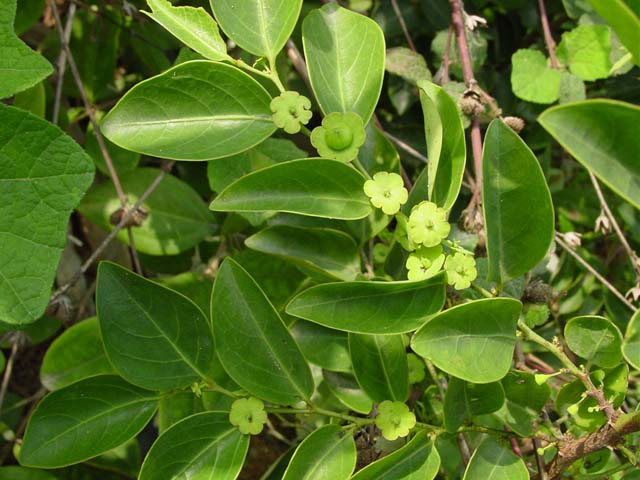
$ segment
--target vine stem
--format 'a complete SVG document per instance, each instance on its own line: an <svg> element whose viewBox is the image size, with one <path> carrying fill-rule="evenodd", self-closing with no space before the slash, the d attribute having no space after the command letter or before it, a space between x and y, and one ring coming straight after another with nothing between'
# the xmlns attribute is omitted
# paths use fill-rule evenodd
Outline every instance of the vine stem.
<svg viewBox="0 0 640 480"><path fill-rule="evenodd" d="M546 46L549 54L550 60L551 68L558 69L559 65L556 55L555 50L556 44L554 39L552 35L548 19L544 0L538 0L538 4L540 16L540 20L542 25Z"/></svg>

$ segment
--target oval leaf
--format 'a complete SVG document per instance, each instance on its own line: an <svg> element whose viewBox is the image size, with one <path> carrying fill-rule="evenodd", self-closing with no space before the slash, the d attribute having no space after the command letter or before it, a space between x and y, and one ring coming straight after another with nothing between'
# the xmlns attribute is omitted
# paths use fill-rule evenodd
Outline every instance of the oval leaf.
<svg viewBox="0 0 640 480"><path fill-rule="evenodd" d="M640 370L640 312L636 312L627 326L624 339L622 346L622 350L625 358L634 368Z"/></svg>
<svg viewBox="0 0 640 480"><path fill-rule="evenodd" d="M132 383L145 388L163 390L184 387L206 376L213 360L213 340L209 324L203 313L192 301L178 293L135 274L118 265L103 261L98 268L96 303L104 347L110 361L121 376Z"/></svg>
<svg viewBox="0 0 640 480"><path fill-rule="evenodd" d="M249 446L249 436L241 434L237 428L229 423L228 412L205 412L188 417L169 428L155 441L145 459L138 480L169 480L207 478L218 480L234 480L242 467Z"/></svg>
<svg viewBox="0 0 640 480"><path fill-rule="evenodd" d="M508 448L489 438L482 443L475 451L466 469L463 480L529 480L529 476L527 468L522 459L517 456Z"/></svg>
<svg viewBox="0 0 640 480"><path fill-rule="evenodd" d="M487 238L487 253L489 264L488 279L502 284L531 270L545 257L553 240L554 228L554 213L549 190L541 168L534 154L518 135L501 120L495 119L490 125L485 135L483 157L483 207Z"/></svg>
<svg viewBox="0 0 640 480"><path fill-rule="evenodd" d="M407 400L409 394L408 365L404 342L401 335L372 335L349 333L349 347L355 376L358 383L367 394L376 402L387 400L399 401L403 402Z"/></svg>
<svg viewBox="0 0 640 480"><path fill-rule="evenodd" d="M158 402L157 394L130 385L120 378L113 376L100 376L87 379L60 390L50 393L41 401L29 419L20 453L20 463L26 466L45 468L57 468L83 461L115 448L138 434L154 415Z"/></svg>
<svg viewBox="0 0 640 480"><path fill-rule="evenodd" d="M0 204L0 320L14 325L32 323L42 316L49 302L57 265L67 240L67 225L71 211L75 208L93 180L94 167L92 161L76 143L59 129L46 121L19 109L5 106L0 103L0 196L3 200Z"/></svg>
<svg viewBox="0 0 640 480"><path fill-rule="evenodd" d="M592 316L583 316L570 319L565 326L564 335L569 349L584 359L604 368L612 368L619 364L622 359L621 345L622 341L622 336L618 328L610 321L604 317Z"/></svg>
<svg viewBox="0 0 640 480"><path fill-rule="evenodd" d="M267 401L279 404L293 404L310 397L313 392L314 385L308 365L279 315L258 285L244 269L232 259L227 258L223 263L217 275L211 299L211 313L218 356L225 370L235 382L250 393Z"/></svg>
<svg viewBox="0 0 640 480"><path fill-rule="evenodd" d="M274 165L249 174L234 182L216 197L209 208L215 211L277 211L301 214L310 216L352 220L363 218L370 214L372 210L370 203L363 190L365 178L353 168L338 161L323 159L300 159Z"/></svg>
<svg viewBox="0 0 640 480"><path fill-rule="evenodd" d="M126 149L153 156L181 160L206 160L228 156L244 151L263 141L275 131L269 106L271 97L260 84L237 68L221 63L205 61L190 61L172 68L162 74L141 82L130 90L109 113L102 122L103 133L114 143Z"/></svg>
<svg viewBox="0 0 640 480"><path fill-rule="evenodd" d="M620 40L633 56L635 64L640 66L640 9L637 2L632 2L632 0L588 0L599 15L603 17L606 21L614 30ZM635 9L631 6L635 4Z"/></svg>
<svg viewBox="0 0 640 480"><path fill-rule="evenodd" d="M398 282L346 282L323 284L307 289L293 299L286 307L287 313L335 329L358 333L383 334L394 334L412 331L420 327L432 316L440 311L444 303L445 295L444 275L441 274L419 282L402 281Z"/></svg>
<svg viewBox="0 0 640 480"><path fill-rule="evenodd" d="M296 450L291 460L282 480L344 480L349 479L356 465L356 447L352 435L343 431L339 425L327 425L315 431L305 438Z"/></svg>
<svg viewBox="0 0 640 480"><path fill-rule="evenodd" d="M149 214L140 226L132 229L137 251L151 255L176 255L197 245L211 232L212 215L198 193L187 183L171 175L167 174L145 201L142 206ZM81 213L103 229L108 231L114 228L110 220L111 215L121 207L112 182L108 181L94 186L84 199L79 209ZM142 194L157 177L161 170L152 168L141 168L120 177L122 188L130 203L135 203ZM129 238L127 231L123 230L118 233L117 238L128 244Z"/></svg>
<svg viewBox="0 0 640 480"><path fill-rule="evenodd" d="M640 124L640 107L627 103L609 100L590 100L571 104L562 105L548 109L539 116L538 121L574 158L591 171L615 192L636 207L640 209L640 164L637 160L640 156L640 137L635 126Z"/></svg>
<svg viewBox="0 0 640 480"><path fill-rule="evenodd" d="M336 4L330 3L320 9L314 10L306 16L302 26L303 44L313 90L322 110L326 114L333 112L354 112L361 116L366 126L378 101L383 81L385 62L385 40L381 29L374 21L362 15L340 7Z"/></svg>
<svg viewBox="0 0 640 480"><path fill-rule="evenodd" d="M349 354L348 341L347 333L324 327L314 323L300 320L290 327L290 332L300 347L303 354L308 361L327 370L341 372L351 372L351 362Z"/></svg>
<svg viewBox="0 0 640 480"><path fill-rule="evenodd" d="M420 91L420 99L422 106L429 162L427 167L428 177L428 199L447 211L453 206L459 193L463 177L466 159L466 146L464 130L457 105L442 88L428 81L422 81L418 83Z"/></svg>
<svg viewBox="0 0 640 480"><path fill-rule="evenodd" d="M353 280L360 272L360 259L355 241L348 235L340 231L323 228L303 228L283 225L266 228L245 240L245 245L250 248L264 253L281 256L303 267L332 278L348 281Z"/></svg>
<svg viewBox="0 0 640 480"><path fill-rule="evenodd" d="M475 416L492 413L500 409L504 403L505 399L505 393L502 386L499 382L494 382L483 384L477 384L466 382L457 378L452 377L449 382L445 397L444 406L444 424L448 432L455 432L463 423L466 419L470 419Z"/></svg>
<svg viewBox="0 0 640 480"><path fill-rule="evenodd" d="M250 53L260 57L266 57L273 61L288 39L296 24L302 5L302 0L211 0L211 6L215 16L224 32L239 46Z"/></svg>
<svg viewBox="0 0 640 480"><path fill-rule="evenodd" d="M353 476L351 480L433 480L438 473L440 465L440 456L437 450L428 437L425 431L421 431L406 445L380 460L372 463Z"/></svg>
<svg viewBox="0 0 640 480"><path fill-rule="evenodd" d="M58 480L58 477L46 471L33 469L17 466L0 467L0 480Z"/></svg>
<svg viewBox="0 0 640 480"><path fill-rule="evenodd" d="M116 373L106 356L100 335L98 320L95 316L72 326L57 337L48 349L42 363L40 374L42 384L50 390L57 390L82 379L99 375L114 374Z"/></svg>
<svg viewBox="0 0 640 480"><path fill-rule="evenodd" d="M325 370L323 373L323 378L330 392L342 403L351 410L364 414L368 414L372 411L373 405L372 399L362 390L353 376L348 374L342 373L330 372Z"/></svg>
<svg viewBox="0 0 640 480"><path fill-rule="evenodd" d="M431 320L414 335L411 344L413 351L430 360L440 369L458 378L474 383L488 383L500 380L509 372L516 341L516 323L522 307L519 301L506 298L493 298L474 301L448 309Z"/></svg>

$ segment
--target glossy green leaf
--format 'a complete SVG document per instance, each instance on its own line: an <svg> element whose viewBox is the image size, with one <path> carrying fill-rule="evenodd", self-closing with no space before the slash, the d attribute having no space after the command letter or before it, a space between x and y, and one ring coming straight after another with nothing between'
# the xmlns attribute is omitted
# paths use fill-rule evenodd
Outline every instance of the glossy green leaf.
<svg viewBox="0 0 640 480"><path fill-rule="evenodd" d="M367 394L376 402L387 400L399 401L403 402L407 400L409 394L408 365L404 342L401 335L374 335L349 333L349 345L354 374L358 383Z"/></svg>
<svg viewBox="0 0 640 480"><path fill-rule="evenodd" d="M202 8L196 8L188 6L173 7L168 0L146 0L152 12L143 12L161 25L186 45L194 50L204 57L211 60L222 61L228 58L226 44L220 35L217 24L209 14Z"/></svg>
<svg viewBox="0 0 640 480"><path fill-rule="evenodd" d="M193 391L187 390L177 391L168 395L163 395L160 400L157 418L158 430L161 435L169 428L180 421L194 414L201 413L204 409L203 400L202 396L197 396ZM219 392L210 392L214 394Z"/></svg>
<svg viewBox="0 0 640 480"><path fill-rule="evenodd" d="M100 335L99 325L97 317L92 317L74 325L54 340L47 350L40 369L40 378L43 385L50 390L56 390L60 389L85 378L100 375L117 374L106 356Z"/></svg>
<svg viewBox="0 0 640 480"><path fill-rule="evenodd" d="M633 56L635 64L640 66L640 7L636 1L632 0L588 0L601 17L602 16L613 29L621 41Z"/></svg>
<svg viewBox="0 0 640 480"><path fill-rule="evenodd" d="M501 120L496 119L490 125L485 135L483 157L483 207L489 265L488 280L502 284L531 270L545 257L553 240L555 219L551 197L544 175L536 157L522 139Z"/></svg>
<svg viewBox="0 0 640 480"><path fill-rule="evenodd" d="M0 480L58 480L58 477L54 476L53 474L43 470L39 470L17 466L7 466L3 467L0 467Z"/></svg>
<svg viewBox="0 0 640 480"><path fill-rule="evenodd" d="M440 456L437 450L428 437L426 431L421 431L406 445L381 459L370 464L353 476L351 480L433 480L438 473L440 466Z"/></svg>
<svg viewBox="0 0 640 480"><path fill-rule="evenodd" d="M185 296L194 302L202 311L207 317L209 314L211 293L213 286L213 280L199 271L189 271L174 276L159 278L157 282Z"/></svg>
<svg viewBox="0 0 640 480"><path fill-rule="evenodd" d="M330 392L343 404L349 409L366 415L372 411L373 405L373 401L367 394L358 384L354 376L344 373L332 372L324 370L323 373L323 378Z"/></svg>
<svg viewBox="0 0 640 480"><path fill-rule="evenodd" d="M442 274L417 282L402 281L398 282L346 282L322 284L305 290L293 299L286 308L287 313L328 327L351 332L377 334L393 334L407 332L417 329L432 316L440 311L444 303L445 295L444 277Z"/></svg>
<svg viewBox="0 0 640 480"><path fill-rule="evenodd" d="M341 162L325 159L299 159L274 165L249 174L233 183L215 198L210 207L213 211L279 211L319 217L354 220L366 217L372 210L369 200L363 192L364 177L353 168Z"/></svg>
<svg viewBox="0 0 640 480"><path fill-rule="evenodd" d="M482 443L474 452L464 474L463 480L529 480L529 474L527 468L522 459L512 452L509 447L501 445L494 440L490 438Z"/></svg>
<svg viewBox="0 0 640 480"><path fill-rule="evenodd" d="M265 228L244 241L245 245L250 248L268 254L277 255L318 273L334 279L349 281L354 280L360 272L360 258L358 252L358 247L353 239L345 233L336 230L320 228L305 228L282 225Z"/></svg>
<svg viewBox="0 0 640 480"><path fill-rule="evenodd" d="M464 173L466 157L466 146L464 130L457 105L442 88L430 82L423 81L418 83L423 114L428 156L428 199L447 211L453 206L459 193Z"/></svg>
<svg viewBox="0 0 640 480"><path fill-rule="evenodd" d="M175 255L193 247L202 241L212 230L213 216L198 193L187 183L171 175L167 174L141 206L149 213L141 226L132 229L137 250L151 255ZM111 181L94 186L83 200L79 210L85 216L105 230L112 230L114 226L110 220L111 215L122 206ZM135 203L161 172L157 168L141 168L120 177L122 187L130 203ZM116 237L125 243L129 242L127 230L121 230Z"/></svg>
<svg viewBox="0 0 640 480"><path fill-rule="evenodd" d="M75 142L57 127L24 111L0 104L0 196L3 200L0 204L0 320L14 325L33 323L42 316L49 302L57 265L67 240L67 225L71 212L75 208L93 180L94 167L91 160ZM0 10L7 8L4 3Z"/></svg>
<svg viewBox="0 0 640 480"><path fill-rule="evenodd" d="M374 21L362 15L340 7L332 2L319 9L314 10L306 16L302 26L303 44L313 90L322 110L326 114L333 112L354 112L361 116L364 124L367 124L378 101L382 85L385 65L385 40L381 29Z"/></svg>
<svg viewBox="0 0 640 480"><path fill-rule="evenodd" d="M120 375L128 381L145 388L163 390L184 387L206 376L213 359L213 340L209 324L201 310L191 301L180 294L133 273L118 265L103 261L99 266L96 295L96 303L102 338L107 356Z"/></svg>
<svg viewBox="0 0 640 480"><path fill-rule="evenodd" d="M575 75L586 81L592 81L608 77L612 66L610 59L611 51L611 29L605 25L580 25L572 30L564 33L556 51L559 60L569 66L569 70Z"/></svg>
<svg viewBox="0 0 640 480"><path fill-rule="evenodd" d="M505 394L502 385L498 382L494 382L483 384L477 384L469 383L454 377L452 377L449 382L445 397L444 406L444 424L448 432L455 432L462 425L465 420L469 420L475 416L492 413L500 409L504 403L505 399Z"/></svg>
<svg viewBox="0 0 640 480"><path fill-rule="evenodd" d="M282 480L348 480L356 465L356 447L351 433L343 431L339 425L332 424L323 427L315 431L305 438L296 450L284 475Z"/></svg>
<svg viewBox="0 0 640 480"><path fill-rule="evenodd" d="M249 446L249 436L241 434L237 428L229 423L228 412L205 412L188 417L167 430L155 441L146 457L138 480L175 480L198 479L235 480L242 466Z"/></svg>
<svg viewBox="0 0 640 480"><path fill-rule="evenodd" d="M211 0L211 6L215 16L224 32L237 44L245 50L257 56L266 57L273 61L290 36L296 24L302 5L302 0Z"/></svg>
<svg viewBox="0 0 640 480"><path fill-rule="evenodd" d="M617 326L604 317L592 316L581 316L570 319L564 327L564 336L569 349L584 359L604 368L610 368L619 364L622 359L622 353L621 348L622 336Z"/></svg>
<svg viewBox="0 0 640 480"><path fill-rule="evenodd" d="M636 125L640 124L640 107L627 103L609 100L590 100L582 102L557 106L544 111L537 120L566 150L584 166L589 169L615 192L640 210L640 164L637 160L640 156L640 138L637 134Z"/></svg>
<svg viewBox="0 0 640 480"><path fill-rule="evenodd" d="M140 389L115 376L100 376L86 379L67 387L49 394L41 401L29 419L20 453L20 463L26 466L46 468L55 468L81 462L117 447L139 433L154 415L158 401L157 394Z"/></svg>
<svg viewBox="0 0 640 480"><path fill-rule="evenodd" d="M540 416L540 410L544 407L550 396L551 390L547 383L538 386L534 374L512 370L501 382L504 389L506 400L501 409L494 413L494 416L518 434L526 437L532 435L538 428L537 422Z"/></svg>
<svg viewBox="0 0 640 480"><path fill-rule="evenodd" d="M14 21L16 14L17 0L4 0L0 5L0 45L2 45L2 56L0 56L0 99L11 96L34 85L52 73L52 67L44 57L30 49L14 32ZM5 124L4 119L0 124Z"/></svg>
<svg viewBox="0 0 640 480"><path fill-rule="evenodd" d="M129 91L108 114L102 122L102 131L112 142L126 149L153 156L181 160L208 160L227 156L242 152L260 143L275 131L269 106L271 97L259 83L237 68L221 63L206 61L193 61L183 63L159 75L139 83Z"/></svg>
<svg viewBox="0 0 640 480"><path fill-rule="evenodd" d="M411 344L414 351L425 358L429 359L440 369L458 378L474 383L488 383L500 380L509 372L516 341L516 323L522 307L519 301L506 298L492 298L474 301L456 306L441 313L431 320L414 335Z"/></svg>
<svg viewBox="0 0 640 480"><path fill-rule="evenodd" d="M636 312L627 326L622 346L622 351L625 358L634 368L640 370L640 312Z"/></svg>
<svg viewBox="0 0 640 480"><path fill-rule="evenodd" d="M289 329L292 335L300 347L303 354L308 361L325 369L330 371L343 372L351 372L351 362L349 354L348 337L345 332L332 329L310 322L299 320Z"/></svg>
<svg viewBox="0 0 640 480"><path fill-rule="evenodd" d="M548 66L548 62L544 54L540 51L529 49L519 49L512 57L512 63L511 84L514 94L521 99L531 102L543 104L549 104L555 102L559 97L561 82L561 70L557 69L553 69Z"/></svg>
<svg viewBox="0 0 640 480"><path fill-rule="evenodd" d="M216 278L211 301L211 315L218 356L224 368L232 379L251 394L273 403L289 405L311 397L314 385L309 368L299 348L289 333L277 312L253 278L234 260L227 258L223 263Z"/></svg>

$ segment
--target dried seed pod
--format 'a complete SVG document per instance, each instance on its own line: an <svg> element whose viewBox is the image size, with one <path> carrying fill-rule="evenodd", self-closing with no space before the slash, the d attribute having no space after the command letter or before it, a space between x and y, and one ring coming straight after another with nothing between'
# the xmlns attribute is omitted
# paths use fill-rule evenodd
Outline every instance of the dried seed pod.
<svg viewBox="0 0 640 480"><path fill-rule="evenodd" d="M524 128L526 124L524 120L522 118L514 116L508 116L503 118L503 120L506 124L508 126L517 133L521 133L519 132Z"/></svg>

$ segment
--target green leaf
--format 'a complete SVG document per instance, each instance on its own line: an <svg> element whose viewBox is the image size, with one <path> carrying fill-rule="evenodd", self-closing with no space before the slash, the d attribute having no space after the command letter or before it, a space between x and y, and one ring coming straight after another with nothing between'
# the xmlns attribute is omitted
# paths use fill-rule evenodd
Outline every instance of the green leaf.
<svg viewBox="0 0 640 480"><path fill-rule="evenodd" d="M159 408L157 418L158 431L161 435L169 428L180 421L194 414L201 413L204 409L203 400L202 396L196 396L193 391L187 390L182 391L177 391L171 394L165 395L160 399ZM208 392L214 394L219 392Z"/></svg>
<svg viewBox="0 0 640 480"><path fill-rule="evenodd" d="M217 24L209 14L202 8L197 8L186 6L174 7L168 0L146 0L153 12L143 12L161 25L186 45L194 50L207 59L221 61L228 59L226 44L220 35Z"/></svg>
<svg viewBox="0 0 640 480"><path fill-rule="evenodd" d="M428 177L428 199L447 211L453 206L459 193L464 173L466 157L466 147L464 130L456 103L451 98L442 88L432 83L424 81L418 84L420 92L429 162L427 167Z"/></svg>
<svg viewBox="0 0 640 480"><path fill-rule="evenodd" d="M640 311L635 313L627 326L622 346L622 351L625 358L634 368L640 370Z"/></svg>
<svg viewBox="0 0 640 480"><path fill-rule="evenodd" d="M309 13L302 24L303 43L312 87L321 108L325 114L333 112L354 112L361 116L364 124L367 124L378 101L382 85L385 65L385 40L381 29L374 21L364 16L340 7L336 4L331 3Z"/></svg>
<svg viewBox="0 0 640 480"><path fill-rule="evenodd" d="M635 0L589 0L594 9L610 24L621 41L633 56L635 65L640 65L640 8Z"/></svg>
<svg viewBox="0 0 640 480"><path fill-rule="evenodd" d="M488 383L500 380L509 372L516 341L516 323L522 307L519 301L506 298L491 298L478 300L456 306L441 313L431 320L414 335L411 344L413 351L430 360L440 369L458 378L474 383Z"/></svg>
<svg viewBox="0 0 640 480"><path fill-rule="evenodd" d="M241 434L238 429L230 424L227 412L204 412L189 417L177 423L167 430L155 441L145 459L138 480L172 480L208 478L218 480L235 480L242 467L249 445L249 436Z"/></svg>
<svg viewBox="0 0 640 480"><path fill-rule="evenodd" d="M432 75L428 68L425 58L420 54L406 47L393 47L386 50L385 68L388 72L401 77L407 81L415 85L422 81L432 81Z"/></svg>
<svg viewBox="0 0 640 480"><path fill-rule="evenodd" d="M570 319L565 326L564 335L569 349L584 359L604 368L611 368L619 364L622 359L621 345L622 341L622 336L618 328L610 321L604 317L592 316L581 316Z"/></svg>
<svg viewBox="0 0 640 480"><path fill-rule="evenodd" d="M348 340L347 333L332 329L310 322L299 320L290 329L291 334L298 344L304 356L309 362L319 366L327 370L339 372L351 372L351 362L349 354Z"/></svg>
<svg viewBox="0 0 640 480"><path fill-rule="evenodd" d="M100 335L98 320L95 316L72 326L57 337L47 350L40 369L40 378L43 385L50 390L57 390L83 379L97 375L116 374L114 369L107 359Z"/></svg>
<svg viewBox="0 0 640 480"><path fill-rule="evenodd" d="M141 155L121 148L111 142L107 139L103 138L108 152L115 170L119 176L132 171L138 166ZM97 169L110 178L110 173L105 161L101 148L94 131L92 123L89 123L85 136L84 148L87 154L91 156Z"/></svg>
<svg viewBox="0 0 640 480"><path fill-rule="evenodd" d="M93 180L94 169L92 161L74 141L55 126L22 110L0 104L0 198L4 199L0 205L0 320L14 325L32 323L41 317L49 302L57 265L67 240L67 224L71 211L75 208ZM0 10L7 8L4 2Z"/></svg>
<svg viewBox="0 0 640 480"><path fill-rule="evenodd" d="M121 376L131 383L145 388L163 390L184 387L206 376L213 360L213 340L209 324L201 310L190 300L178 293L133 273L118 265L103 261L98 268L96 304L104 347L110 361Z"/></svg>
<svg viewBox="0 0 640 480"><path fill-rule="evenodd" d="M332 424L322 427L307 436L296 450L284 475L282 480L348 480L356 465L356 447L351 433L343 431L339 425Z"/></svg>
<svg viewBox="0 0 640 480"><path fill-rule="evenodd" d="M463 480L528 480L529 476L527 468L522 459L515 455L508 447L501 445L494 440L490 438L482 443L475 451L465 471Z"/></svg>
<svg viewBox="0 0 640 480"><path fill-rule="evenodd" d="M329 278L353 281L360 272L360 259L356 243L349 235L337 230L321 228L305 228L280 225L266 228L262 230L245 240L245 245L250 248L265 253L280 256L297 264Z"/></svg>
<svg viewBox="0 0 640 480"><path fill-rule="evenodd" d="M224 32L237 44L246 51L260 57L266 57L273 61L290 36L296 24L302 5L302 0L211 0L211 6L215 16Z"/></svg>
<svg viewBox="0 0 640 480"><path fill-rule="evenodd" d="M289 333L277 312L258 285L244 269L232 259L228 258L223 262L216 278L211 301L211 313L218 356L224 368L232 379L251 394L273 403L290 405L309 398L313 392L314 385L309 368L299 348Z"/></svg>
<svg viewBox="0 0 640 480"><path fill-rule="evenodd" d="M445 297L444 275L441 274L419 282L402 281L396 282L346 282L322 284L305 290L293 299L286 307L287 313L328 327L351 332L377 334L394 334L412 331L420 327L432 316L441 310Z"/></svg>
<svg viewBox="0 0 640 480"><path fill-rule="evenodd" d="M33 86L16 94L13 100L13 106L21 109L26 110L40 118L45 118L46 110L46 93L44 85L44 82L39 82Z"/></svg>
<svg viewBox="0 0 640 480"><path fill-rule="evenodd" d="M554 230L554 215L551 197L544 175L536 157L522 139L501 120L497 119L490 124L485 136L483 156L483 207L486 230L487 255L489 262L488 280L498 282L502 284L531 270L545 257L553 240Z"/></svg>
<svg viewBox="0 0 640 480"><path fill-rule="evenodd" d="M100 376L86 379L67 387L49 394L39 404L29 419L20 453L21 465L44 468L57 468L81 462L117 447L138 434L154 415L158 401L157 394L137 388L114 376Z"/></svg>
<svg viewBox="0 0 640 480"><path fill-rule="evenodd" d="M566 103L586 100L586 91L584 81L577 76L563 70L561 77L561 82L559 94L559 103Z"/></svg>
<svg viewBox="0 0 640 480"><path fill-rule="evenodd" d="M462 425L465 420L470 419L475 416L492 413L500 409L504 403L505 399L505 394L502 385L498 382L494 382L483 384L474 384L452 377L449 382L445 397L444 406L444 424L448 432L455 432Z"/></svg>
<svg viewBox="0 0 640 480"><path fill-rule="evenodd" d="M103 133L114 143L126 149L153 156L181 160L207 160L228 156L242 152L260 143L272 134L276 129L271 119L270 95L259 83L237 68L221 63L206 61L192 61L180 64L159 75L144 81L132 88L105 117L102 123Z"/></svg>
<svg viewBox="0 0 640 480"><path fill-rule="evenodd" d="M0 467L0 480L57 480L59 479L52 474L43 470L38 470L17 466Z"/></svg>
<svg viewBox="0 0 640 480"><path fill-rule="evenodd" d="M610 59L611 51L611 31L607 25L581 25L570 31L563 33L562 38L557 50L558 59L569 66L569 70L583 80L590 81L608 77L612 66Z"/></svg>
<svg viewBox="0 0 640 480"><path fill-rule="evenodd" d="M534 374L518 371L511 371L501 382L505 393L506 401L502 408L493 415L507 425L514 431L522 436L531 436L537 428L537 422L540 415L540 410L544 407L550 396L551 392L548 384L537 385Z"/></svg>
<svg viewBox="0 0 640 480"><path fill-rule="evenodd" d="M15 35L13 26L17 7L17 0L4 0L0 5L0 45L2 45L2 56L0 56L0 99L9 97L36 84L53 72L52 67L44 57L32 50ZM0 124L7 125L3 119ZM18 125L17 122L11 125Z"/></svg>
<svg viewBox="0 0 640 480"><path fill-rule="evenodd" d="M167 174L141 206L149 213L141 226L132 229L137 251L152 255L175 255L196 246L210 233L213 216L200 196L189 184L171 175ZM94 186L83 200L79 211L107 232L115 227L110 220L112 214L122 207L112 182L108 181ZM162 171L154 168L141 168L120 177L122 188L130 204L135 203ZM126 230L121 230L116 237L128 244L129 238Z"/></svg>
<svg viewBox="0 0 640 480"><path fill-rule="evenodd" d="M552 69L547 64L547 60L543 53L537 50L525 49L519 49L512 57L512 64L511 83L514 94L521 99L535 103L548 104L555 102L559 97L561 82L561 71L558 69Z"/></svg>
<svg viewBox="0 0 640 480"><path fill-rule="evenodd" d="M215 198L210 207L213 211L279 211L319 217L354 220L366 217L372 210L369 200L363 192L364 177L353 168L341 162L325 159L299 159L274 165L249 174L233 183Z"/></svg>
<svg viewBox="0 0 640 480"><path fill-rule="evenodd" d="M367 394L376 402L382 402L383 400L406 401L409 394L408 369L407 358L404 342L401 335L373 335L349 333L349 347L355 376L358 383Z"/></svg>
<svg viewBox="0 0 640 480"><path fill-rule="evenodd" d="M351 375L343 373L330 372L325 370L323 373L323 378L330 392L343 404L349 409L366 415L372 411L373 405L373 401L367 394L358 384L355 378Z"/></svg>
<svg viewBox="0 0 640 480"><path fill-rule="evenodd" d="M609 100L589 100L584 102L558 106L548 109L539 116L538 121L566 150L584 166L589 169L615 192L640 210L640 164L637 160L640 156L640 136L637 135L636 126L640 124L640 107L631 104Z"/></svg>
<svg viewBox="0 0 640 480"><path fill-rule="evenodd" d="M381 459L370 464L353 476L351 480L433 480L438 473L440 466L440 456L437 450L428 437L426 431L419 431L408 444Z"/></svg>
<svg viewBox="0 0 640 480"><path fill-rule="evenodd" d="M373 122L369 122L365 128L366 134L365 142L358 152L358 160L371 176L378 172L389 172L400 173L400 166L399 155L393 144L380 130Z"/></svg>

